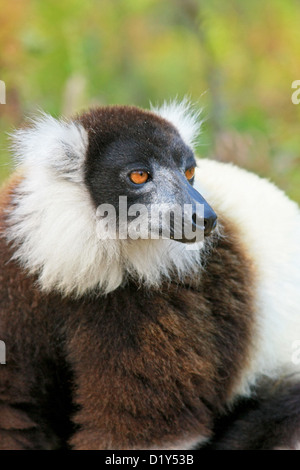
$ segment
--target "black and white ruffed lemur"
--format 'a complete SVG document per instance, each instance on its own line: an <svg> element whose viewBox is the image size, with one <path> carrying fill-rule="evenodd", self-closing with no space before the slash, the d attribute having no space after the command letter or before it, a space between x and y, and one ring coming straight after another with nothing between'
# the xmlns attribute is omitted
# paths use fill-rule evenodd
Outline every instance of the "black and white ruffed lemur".
<svg viewBox="0 0 300 470"><path fill-rule="evenodd" d="M6 344L6 364L0 364L0 449L297 449L300 445L300 348L300 216L298 206L271 183L232 165L204 159L196 160L192 149L198 132L198 118L186 101L182 103L167 103L150 111L124 106L99 107L69 120L57 120L44 114L30 126L14 133L14 151L18 164L17 170L1 191L1 227L0 340ZM129 204L192 204L203 201L206 237L190 250L184 239L102 239L97 232L96 209L102 204L118 205L119 196L126 196Z"/></svg>

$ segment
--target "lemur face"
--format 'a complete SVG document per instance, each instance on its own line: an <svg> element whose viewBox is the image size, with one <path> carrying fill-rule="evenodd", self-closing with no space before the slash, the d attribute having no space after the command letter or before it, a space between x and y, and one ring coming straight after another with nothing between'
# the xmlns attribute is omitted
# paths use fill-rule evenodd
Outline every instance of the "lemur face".
<svg viewBox="0 0 300 470"><path fill-rule="evenodd" d="M16 131L13 138L13 148L16 160L22 169L23 177L14 194L15 209L10 217L7 238L14 241L19 247L15 257L25 266L29 266L31 272L38 275L40 284L46 291L59 290L67 294L75 292L77 296L94 289L108 293L124 283L129 275L142 284L157 287L166 279L182 279L198 271L201 264L203 249L211 243L203 243L203 235L209 235L216 224L216 214L193 186L195 159L191 148L199 131L198 114L193 112L189 104L185 101L181 103L166 104L150 112L133 107L100 107L69 120L57 119L44 114L30 127ZM153 217L152 207L164 205L168 206L166 212L159 212L159 217ZM103 206L113 207L112 218L103 214ZM127 199L126 213L120 205L120 198ZM191 242L192 246L186 246L179 242ZM137 213L145 208L145 212L141 215ZM187 237L185 225L189 225ZM185 204L190 209L186 213Z"/></svg>
<svg viewBox="0 0 300 470"><path fill-rule="evenodd" d="M80 121L89 133L89 144L85 164L85 181L96 208L102 204L109 204L115 207L118 216L119 214L119 196L126 196L128 207L138 204L148 207L164 204L171 208L176 205L182 208L186 205L191 206L190 217L190 222L194 230L204 228L205 236L209 235L215 226L217 217L213 210L198 192L193 187L196 162L191 148L186 145L175 128L168 122L152 113L134 108L112 107L99 109L79 117ZM177 240L182 242L195 241L186 238L183 231L181 236ZM204 222L202 214L198 213L198 204L204 205ZM171 239L174 228L171 220ZM182 220L185 224L184 216L182 210ZM164 231L162 226L159 231Z"/></svg>

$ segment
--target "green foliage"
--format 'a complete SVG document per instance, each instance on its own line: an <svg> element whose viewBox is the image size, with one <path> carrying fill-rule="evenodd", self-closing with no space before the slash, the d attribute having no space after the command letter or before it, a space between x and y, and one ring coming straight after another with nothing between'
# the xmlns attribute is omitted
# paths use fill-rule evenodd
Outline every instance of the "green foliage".
<svg viewBox="0 0 300 470"><path fill-rule="evenodd" d="M26 116L35 114L39 108L56 116L63 115L69 116L96 104L133 104L147 108L150 101L154 103L186 95L203 107L206 120L198 148L200 156L215 156L221 160L232 161L264 176L270 177L293 197L300 202L300 142L298 136L300 107L291 103L291 83L299 78L300 28L300 13L298 1L232 0L225 2L218 0L167 0L163 2L158 0L42 0L15 0L11 2L0 1L0 79L7 83L7 105L0 105L0 180L4 179L10 171L6 134L21 124Z"/></svg>

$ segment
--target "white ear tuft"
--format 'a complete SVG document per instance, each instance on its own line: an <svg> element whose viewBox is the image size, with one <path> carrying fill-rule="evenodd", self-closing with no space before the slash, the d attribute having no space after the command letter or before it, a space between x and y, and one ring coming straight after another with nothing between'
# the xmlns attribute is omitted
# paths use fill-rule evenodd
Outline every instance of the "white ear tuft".
<svg viewBox="0 0 300 470"><path fill-rule="evenodd" d="M42 167L43 170L52 170L56 176L75 182L82 182L82 169L86 153L88 142L88 135L86 130L77 122L71 121L58 120L47 114L42 114L42 116L34 120L31 127L15 131L12 135L12 148L14 152L16 163L31 169L31 171L37 171Z"/></svg>
<svg viewBox="0 0 300 470"><path fill-rule="evenodd" d="M191 147L194 148L201 129L201 125L203 121L199 119L199 118L203 109L197 110L186 96L182 101L173 100L169 102L165 101L162 106L158 107L151 104L151 111L157 114L163 118L171 122L176 127L185 143Z"/></svg>

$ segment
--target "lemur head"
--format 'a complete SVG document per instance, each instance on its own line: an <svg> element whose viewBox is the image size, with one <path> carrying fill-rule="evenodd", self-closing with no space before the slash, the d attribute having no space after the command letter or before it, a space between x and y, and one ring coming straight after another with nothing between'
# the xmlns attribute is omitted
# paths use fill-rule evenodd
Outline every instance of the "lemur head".
<svg viewBox="0 0 300 470"><path fill-rule="evenodd" d="M117 218L119 214L119 200L120 196L126 197L128 207L140 205L149 209L154 206L164 206L172 210L175 206L181 208L181 219L183 224L189 222L195 230L204 228L204 233L207 237L216 226L216 214L199 193L193 187L196 162L192 149L184 142L177 129L169 122L153 113L131 107L116 107L100 108L80 116L79 121L88 132L88 146L84 166L84 179L96 208L103 204L109 204L117 209ZM176 237L173 216L173 223L169 235L178 241L185 242L196 240L187 238L183 226ZM190 207L190 221L185 221L183 207ZM197 212L197 203L203 209L204 219ZM162 220L158 229L160 234L165 234Z"/></svg>
<svg viewBox="0 0 300 470"><path fill-rule="evenodd" d="M148 111L133 107L117 106L97 108L68 121L58 120L44 115L30 128L17 131L14 135L14 148L17 159L23 168L23 180L16 190L7 233L7 238L15 244L15 256L27 270L38 276L41 289L48 290L58 289L65 294L75 293L81 295L88 291L111 292L131 277L149 286L159 286L163 279L180 279L199 267L202 243L196 250L186 250L183 242L194 242L196 238L187 238L183 229L177 241L173 240L175 227L174 216L170 223L169 237L164 236L164 222L158 218L159 238L154 240L150 237L99 239L97 208L109 205L116 209L116 219L120 220L120 196L126 197L127 206L139 208L166 205L171 211L176 206L182 208L186 205L192 209L187 214L181 209L182 224L190 223L193 231L202 230L207 237L216 226L216 214L193 185L196 162L192 149L193 141L197 132L197 116L192 113L187 102L166 104L161 108ZM128 217L129 226L134 219L129 210ZM198 214L199 206L203 212Z"/></svg>

